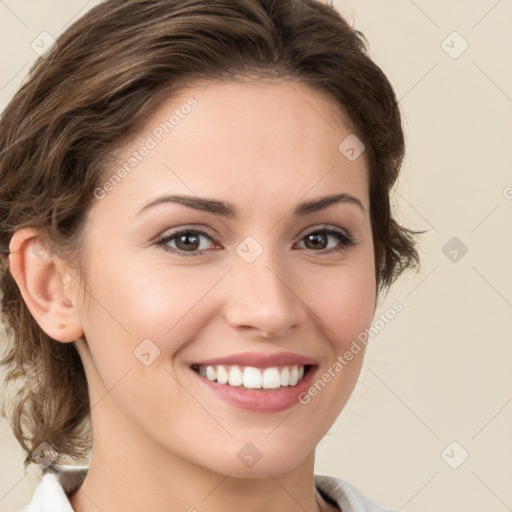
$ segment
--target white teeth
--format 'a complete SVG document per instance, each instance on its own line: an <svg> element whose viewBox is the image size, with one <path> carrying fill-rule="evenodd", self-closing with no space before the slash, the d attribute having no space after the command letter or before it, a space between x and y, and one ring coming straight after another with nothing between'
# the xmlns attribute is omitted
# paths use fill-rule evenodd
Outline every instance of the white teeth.
<svg viewBox="0 0 512 512"><path fill-rule="evenodd" d="M282 387L294 386L301 381L304 375L304 366L295 365L280 367L273 367L262 369L248 366L248 367L221 365L209 366L198 366L197 370L199 374L211 381L216 381L218 384L238 387L242 386L248 389L275 389Z"/></svg>
<svg viewBox="0 0 512 512"><path fill-rule="evenodd" d="M258 368L250 367L245 367L243 374L243 387L251 389L260 389L262 386L262 376L261 372Z"/></svg>
<svg viewBox="0 0 512 512"><path fill-rule="evenodd" d="M281 386L289 386L290 384L290 371L288 367L284 367L281 371L279 377L279 381Z"/></svg>
<svg viewBox="0 0 512 512"><path fill-rule="evenodd" d="M263 371L263 389L275 389L280 387L280 373L278 368L272 367L273 368L268 368Z"/></svg>
<svg viewBox="0 0 512 512"><path fill-rule="evenodd" d="M229 377L228 373L226 370L223 366L217 366L217 382L220 384L224 384L228 383Z"/></svg>
<svg viewBox="0 0 512 512"><path fill-rule="evenodd" d="M234 366L230 369L229 374L229 379L228 381L230 386L241 386L243 382L243 376L242 372L238 366Z"/></svg>
<svg viewBox="0 0 512 512"><path fill-rule="evenodd" d="M290 372L290 378L289 376L290 382L290 386L293 386L297 384L298 380L298 375L299 375L298 371L298 367L296 366L297 365L293 366Z"/></svg>
<svg viewBox="0 0 512 512"><path fill-rule="evenodd" d="M207 366L206 369L206 376L208 380L215 381L217 377L217 374L215 368L211 366Z"/></svg>

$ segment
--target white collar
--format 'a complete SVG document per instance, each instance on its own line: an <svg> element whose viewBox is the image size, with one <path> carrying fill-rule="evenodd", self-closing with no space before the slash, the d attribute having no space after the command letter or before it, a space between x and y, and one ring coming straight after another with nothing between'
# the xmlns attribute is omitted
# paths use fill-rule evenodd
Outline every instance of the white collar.
<svg viewBox="0 0 512 512"><path fill-rule="evenodd" d="M72 466L68 465L54 466L52 465L45 470L40 482L37 487L30 503L19 512L74 512L67 494L69 494L78 488L84 480L88 470L88 466Z"/></svg>

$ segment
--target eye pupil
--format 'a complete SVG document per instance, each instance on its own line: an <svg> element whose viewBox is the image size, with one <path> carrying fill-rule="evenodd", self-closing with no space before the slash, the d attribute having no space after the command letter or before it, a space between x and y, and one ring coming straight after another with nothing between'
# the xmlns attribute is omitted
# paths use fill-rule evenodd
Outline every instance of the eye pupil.
<svg viewBox="0 0 512 512"><path fill-rule="evenodd" d="M317 233L311 233L313 234L309 234L306 238L306 246L311 249L312 249L325 248L323 247L319 247L318 245L324 246L327 241L326 236L325 234ZM309 240L313 242L312 247L309 243L308 245Z"/></svg>
<svg viewBox="0 0 512 512"><path fill-rule="evenodd" d="M186 233L188 234L183 234L177 237L176 242L177 247L182 250L188 250L186 249L196 250L199 243L199 235L192 233ZM187 241L191 240L189 239L194 239L191 243Z"/></svg>

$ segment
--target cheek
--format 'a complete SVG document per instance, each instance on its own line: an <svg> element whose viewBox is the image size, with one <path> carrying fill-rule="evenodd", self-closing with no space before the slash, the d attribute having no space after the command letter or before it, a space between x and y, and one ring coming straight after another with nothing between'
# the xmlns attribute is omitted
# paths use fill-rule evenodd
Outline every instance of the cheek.
<svg viewBox="0 0 512 512"><path fill-rule="evenodd" d="M210 304L208 295L229 268L225 266L183 266L157 262L151 265L137 259L123 258L112 253L99 255L96 260L102 264L94 264L89 273L91 277L88 282L91 298L85 325L86 337L92 341L110 339L109 348L101 347L102 351L114 351L117 345L117 360L121 359L119 350L124 344L128 349L128 356L132 355L133 350L145 339L151 339L163 353L171 355L178 350L184 341L193 334L194 325L200 328L209 312L205 307Z"/></svg>
<svg viewBox="0 0 512 512"><path fill-rule="evenodd" d="M373 262L373 258L361 256L357 263L339 267L322 269L314 273L303 283L305 287L303 294L307 299L308 304L321 321L320 325L324 327L324 334L335 346L338 353L371 324L375 310L375 302L376 286Z"/></svg>

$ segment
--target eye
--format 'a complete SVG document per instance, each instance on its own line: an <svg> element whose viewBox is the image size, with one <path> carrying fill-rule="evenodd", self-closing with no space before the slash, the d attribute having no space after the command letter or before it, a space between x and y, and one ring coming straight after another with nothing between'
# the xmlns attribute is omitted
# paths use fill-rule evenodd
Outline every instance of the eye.
<svg viewBox="0 0 512 512"><path fill-rule="evenodd" d="M181 256L196 256L203 251L211 248L208 242L201 243L205 240L212 242L216 242L215 237L207 232L199 229L186 228L167 234L156 241L155 244L162 247L166 250L177 254Z"/></svg>
<svg viewBox="0 0 512 512"><path fill-rule="evenodd" d="M357 244L356 242L348 232L339 229L328 227L311 231L302 238L300 243L304 241L305 247L321 254L336 251L343 251ZM334 239L338 242L333 244L329 243L329 239Z"/></svg>
<svg viewBox="0 0 512 512"><path fill-rule="evenodd" d="M200 229L184 228L165 235L158 239L154 244L162 247L166 251L174 253L180 256L200 256L202 252L213 248L212 244L218 243L213 233L208 232ZM299 244L304 243L306 249L310 249L319 254L323 254L328 253L347 250L357 243L348 232L340 229L329 227L316 229L303 236ZM330 243L333 239L335 243Z"/></svg>

